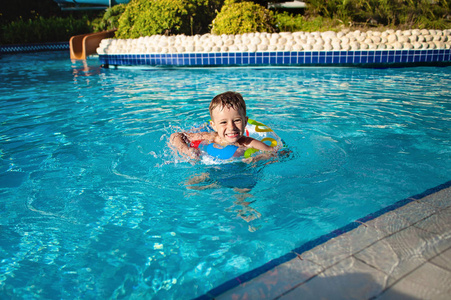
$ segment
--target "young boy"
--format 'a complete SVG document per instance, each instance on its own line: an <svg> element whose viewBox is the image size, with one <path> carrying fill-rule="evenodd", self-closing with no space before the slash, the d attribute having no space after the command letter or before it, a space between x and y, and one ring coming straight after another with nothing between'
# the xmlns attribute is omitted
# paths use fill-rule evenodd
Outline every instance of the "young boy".
<svg viewBox="0 0 451 300"><path fill-rule="evenodd" d="M170 138L171 144L177 149L179 153L192 159L198 159L200 154L200 150L190 146L191 143L200 141L208 143L214 143L222 146L233 145L239 147L234 155L238 157L242 155L247 148L254 148L258 150L275 152L276 150L262 142L249 137L244 136L246 126L248 119L246 115L246 106L243 97L238 93L229 91L214 97L210 104L209 108L211 120L209 125L213 128L214 132L200 132L196 133L182 132L172 134Z"/></svg>

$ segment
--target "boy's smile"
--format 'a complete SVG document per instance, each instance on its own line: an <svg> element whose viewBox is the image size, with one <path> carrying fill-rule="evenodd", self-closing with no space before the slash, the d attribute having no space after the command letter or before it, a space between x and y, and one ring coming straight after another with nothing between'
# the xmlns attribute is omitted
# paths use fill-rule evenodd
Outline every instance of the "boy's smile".
<svg viewBox="0 0 451 300"><path fill-rule="evenodd" d="M225 107L217 106L212 112L210 124L217 133L219 138L222 143L228 144L232 144L237 142L244 134L245 127L247 124L247 117L241 112L237 110L232 107Z"/></svg>

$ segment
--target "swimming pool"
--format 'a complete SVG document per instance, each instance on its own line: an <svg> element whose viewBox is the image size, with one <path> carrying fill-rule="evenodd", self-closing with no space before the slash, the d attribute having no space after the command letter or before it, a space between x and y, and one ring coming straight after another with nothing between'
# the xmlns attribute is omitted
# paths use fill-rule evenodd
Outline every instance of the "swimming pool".
<svg viewBox="0 0 451 300"><path fill-rule="evenodd" d="M448 181L451 164L449 131L451 120L451 67L439 68L365 69L353 68L301 68L147 69L101 69L96 59L84 63L68 61L66 52L3 56L0 61L0 119L2 123L0 130L0 293L1 297L36 298L96 298L143 297L159 299L187 299L199 296L218 285L284 254L305 243L397 201ZM179 160L167 146L169 133L208 121L208 104L213 96L227 90L240 91L247 102L249 116L273 128L293 153L271 163L213 165L193 164Z"/></svg>

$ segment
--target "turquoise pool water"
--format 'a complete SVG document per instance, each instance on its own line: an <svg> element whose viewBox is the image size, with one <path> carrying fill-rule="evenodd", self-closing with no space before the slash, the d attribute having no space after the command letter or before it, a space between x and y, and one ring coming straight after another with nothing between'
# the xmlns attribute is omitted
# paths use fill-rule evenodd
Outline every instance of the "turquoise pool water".
<svg viewBox="0 0 451 300"><path fill-rule="evenodd" d="M121 69L115 70L101 69L95 59L84 63L68 61L66 53L3 55L0 63L0 298L94 299L119 298L189 299L203 294L216 286L282 255L303 244L395 202L450 180L451 68L360 69L356 68L204 69ZM187 129L208 120L208 104L213 96L228 90L240 91L247 101L249 116L272 127L284 141L291 154L269 163L210 165L186 162L174 155L167 145L169 135L180 128Z"/></svg>

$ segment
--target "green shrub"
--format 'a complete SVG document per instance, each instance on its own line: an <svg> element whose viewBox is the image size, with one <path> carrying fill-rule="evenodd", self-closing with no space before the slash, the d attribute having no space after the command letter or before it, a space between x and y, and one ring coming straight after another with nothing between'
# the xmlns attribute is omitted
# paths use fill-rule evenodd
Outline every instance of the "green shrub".
<svg viewBox="0 0 451 300"><path fill-rule="evenodd" d="M327 19L332 19L336 18L340 19L344 22L348 20L351 16L349 15L353 12L354 2L363 2L360 0L309 0L307 6L307 14L311 17L315 17L319 16L323 17Z"/></svg>
<svg viewBox="0 0 451 300"><path fill-rule="evenodd" d="M32 19L42 16L46 18L53 17L66 17L69 15L63 12L62 12L57 3L53 0L19 0L11 1L5 0L1 1L0 10L0 24L8 24L13 21L17 21L21 19L21 18L25 20Z"/></svg>
<svg viewBox="0 0 451 300"><path fill-rule="evenodd" d="M127 6L125 11L119 20L119 26L116 35L119 38L137 38L141 36L146 36L164 33L167 32L179 33L179 30L182 24L182 18L187 16L187 11L183 9L182 1L180 0L169 1L161 0L152 1L144 0L132 0Z"/></svg>
<svg viewBox="0 0 451 300"><path fill-rule="evenodd" d="M208 29L208 24L210 24L216 8L223 2L219 0L132 0L126 7L125 11L119 20L119 26L115 37L122 38L137 38L141 36L146 36L158 34L185 34L190 35L198 33L205 33Z"/></svg>
<svg viewBox="0 0 451 300"><path fill-rule="evenodd" d="M40 17L38 18L25 20L21 19L2 26L1 29L0 40L2 44L31 43L52 42L69 41L70 37L77 35L91 32L92 28L88 24L89 22L87 17L76 19L72 17L64 18L59 18L55 17L47 18Z"/></svg>
<svg viewBox="0 0 451 300"><path fill-rule="evenodd" d="M307 32L322 31L337 31L343 28L343 24L341 20L335 19L330 19L319 16L315 17L305 17L301 15L293 15L286 12L282 12L284 13L275 14L276 26L277 30L281 32L290 32L303 31Z"/></svg>
<svg viewBox="0 0 451 300"><path fill-rule="evenodd" d="M380 25L393 27L422 28L429 26L436 29L442 29L449 28L450 24L449 20L451 1L447 0L344 0L309 0L307 8L307 16L321 16L327 19L338 19L345 25L351 24L363 26L372 25Z"/></svg>
<svg viewBox="0 0 451 300"><path fill-rule="evenodd" d="M236 3L233 1L226 1L220 12L217 15L213 22L212 34L238 34L256 32L275 32L275 20L272 12L260 5L250 2L244 2Z"/></svg>
<svg viewBox="0 0 451 300"><path fill-rule="evenodd" d="M433 3L428 0L423 0L417 1L409 0L406 5L402 6L396 19L395 25L399 25L401 27L414 27L418 28L441 29L446 29L451 27L451 1L447 0L438 0Z"/></svg>
<svg viewBox="0 0 451 300"><path fill-rule="evenodd" d="M290 32L303 31L307 21L305 17L301 15L294 15L290 14L287 12L282 12L284 13L279 13L275 14L276 25L275 25L279 32Z"/></svg>
<svg viewBox="0 0 451 300"><path fill-rule="evenodd" d="M218 12L221 8L223 6L224 0L191 0L189 4L191 8L190 11L193 11L193 30L191 34L195 34L200 33L200 34L209 33L211 28L211 24Z"/></svg>
<svg viewBox="0 0 451 300"><path fill-rule="evenodd" d="M119 19L124 12L126 8L126 4L119 4L107 9L104 14L102 18L95 19L92 24L95 32L103 31L108 30L117 29L119 25Z"/></svg>

